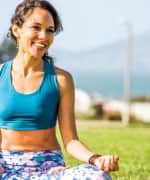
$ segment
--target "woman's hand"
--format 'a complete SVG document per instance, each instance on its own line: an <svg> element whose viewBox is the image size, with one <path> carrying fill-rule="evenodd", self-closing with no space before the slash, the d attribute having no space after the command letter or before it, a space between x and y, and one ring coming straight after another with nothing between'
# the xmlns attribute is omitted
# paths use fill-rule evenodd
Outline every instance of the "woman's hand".
<svg viewBox="0 0 150 180"><path fill-rule="evenodd" d="M103 156L96 158L94 163L97 167L106 172L112 171L116 171L120 169L119 168L118 162L119 158L117 156L109 155L103 155Z"/></svg>
<svg viewBox="0 0 150 180"><path fill-rule="evenodd" d="M60 166L55 166L57 167L52 167L48 172L49 174L53 173L57 173L58 172L69 168L70 167Z"/></svg>

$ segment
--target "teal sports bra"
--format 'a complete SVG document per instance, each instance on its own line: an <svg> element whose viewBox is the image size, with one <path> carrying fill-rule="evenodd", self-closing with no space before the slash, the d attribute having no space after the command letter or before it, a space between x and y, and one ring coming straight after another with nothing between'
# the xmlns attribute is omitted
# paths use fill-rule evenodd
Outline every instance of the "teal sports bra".
<svg viewBox="0 0 150 180"><path fill-rule="evenodd" d="M7 61L9 62L4 63L0 71L0 127L3 128L11 129L16 130L33 130L46 129L55 127L57 118L58 108L60 98L60 94L55 73L53 64L51 64L46 61L44 61L44 75L41 83L38 89L32 93L26 94L21 93L16 91L13 86L11 82L11 69L12 61Z"/></svg>

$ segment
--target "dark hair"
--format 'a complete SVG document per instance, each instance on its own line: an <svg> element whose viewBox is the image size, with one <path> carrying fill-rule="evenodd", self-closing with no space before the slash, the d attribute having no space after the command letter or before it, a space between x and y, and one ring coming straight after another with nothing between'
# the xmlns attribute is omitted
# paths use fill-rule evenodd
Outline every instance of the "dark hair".
<svg viewBox="0 0 150 180"><path fill-rule="evenodd" d="M45 0L24 0L16 7L15 12L11 19L11 25L9 29L7 36L16 42L14 43L17 43L17 40L12 31L12 25L15 24L19 27L23 27L22 26L25 20L27 14L33 10L33 9L37 7L47 10L52 16L54 21L55 29L55 34L57 34L63 30L63 28L61 20L58 14L56 9L54 8L52 4ZM43 59L50 60L51 62L53 58L47 55L49 54L47 52L45 55L44 53Z"/></svg>

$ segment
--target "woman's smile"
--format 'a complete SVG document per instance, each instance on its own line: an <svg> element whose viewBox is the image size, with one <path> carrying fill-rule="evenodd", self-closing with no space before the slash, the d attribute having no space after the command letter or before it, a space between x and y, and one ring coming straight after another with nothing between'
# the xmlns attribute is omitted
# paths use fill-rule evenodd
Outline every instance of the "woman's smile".
<svg viewBox="0 0 150 180"><path fill-rule="evenodd" d="M44 42L38 42L34 41L36 42L32 42L31 46L34 48L38 51L44 51L45 52L46 51L48 47L48 43Z"/></svg>

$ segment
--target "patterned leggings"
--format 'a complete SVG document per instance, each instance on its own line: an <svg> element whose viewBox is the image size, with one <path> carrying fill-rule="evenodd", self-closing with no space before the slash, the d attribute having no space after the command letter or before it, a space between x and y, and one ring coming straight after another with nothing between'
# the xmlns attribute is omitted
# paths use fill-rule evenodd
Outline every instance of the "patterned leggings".
<svg viewBox="0 0 150 180"><path fill-rule="evenodd" d="M97 168L98 167L88 164L84 164L71 168L59 171L59 172L49 174L48 172L52 167L61 166L65 166L65 164L63 156L60 150L55 150L51 151L47 150L45 151L31 152L13 151L1 150L0 153L0 165L3 169L3 171L0 175L0 180L111 180L111 178L108 173L105 173Z"/></svg>

